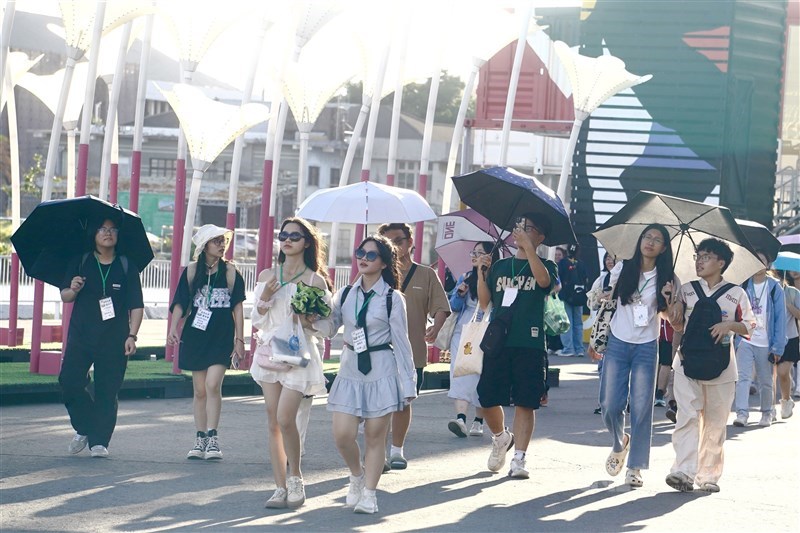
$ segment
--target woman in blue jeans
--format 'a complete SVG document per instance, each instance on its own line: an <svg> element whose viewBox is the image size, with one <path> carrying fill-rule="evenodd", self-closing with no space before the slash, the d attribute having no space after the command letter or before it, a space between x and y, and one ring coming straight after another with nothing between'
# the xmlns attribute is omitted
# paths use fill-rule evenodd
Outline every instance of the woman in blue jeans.
<svg viewBox="0 0 800 533"><path fill-rule="evenodd" d="M611 321L608 346L603 358L599 399L604 423L612 435L612 450L606 461L606 471L613 476L619 475L628 456L628 468L625 482L632 487L640 487L644 484L640 471L649 467L655 381L658 361L657 354L660 314L668 309L665 294L671 294L674 285L673 258L668 230L660 224L650 224L639 236L633 258L615 266L611 272L611 283L614 289L604 293L604 298L617 298L617 309ZM624 432L626 406L630 398L630 434Z"/></svg>

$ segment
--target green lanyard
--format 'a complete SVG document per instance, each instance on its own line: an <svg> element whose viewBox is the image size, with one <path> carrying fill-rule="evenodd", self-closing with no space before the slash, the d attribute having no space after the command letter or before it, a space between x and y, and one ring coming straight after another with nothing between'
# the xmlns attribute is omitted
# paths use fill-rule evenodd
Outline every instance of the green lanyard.
<svg viewBox="0 0 800 533"><path fill-rule="evenodd" d="M304 274L307 269L307 266L298 274L288 281L286 282L283 281L283 263L281 263L280 266L280 286L282 287L294 281L299 278Z"/></svg>
<svg viewBox="0 0 800 533"><path fill-rule="evenodd" d="M355 316L355 321L357 326L358 320L358 316L368 304L369 302L375 294L375 292L373 292L370 296L366 298L360 309L356 310L358 307L357 301L358 299L358 294L356 294L356 305L354 306Z"/></svg>
<svg viewBox="0 0 800 533"><path fill-rule="evenodd" d="M219 267L214 275L214 280L212 286L210 271L208 274L208 278L207 285L208 285L206 297L206 304L205 308L210 310L210 301L211 303L213 289L216 285L217 277L219 273Z"/></svg>
<svg viewBox="0 0 800 533"><path fill-rule="evenodd" d="M638 290L639 298L641 301L642 293L642 292L646 287L649 283L650 280L653 279L652 276L651 278L647 278L644 284Z"/></svg>
<svg viewBox="0 0 800 533"><path fill-rule="evenodd" d="M515 257L512 257L511 267L512 273L512 279L515 279L517 275L515 272ZM525 264L524 264L519 273L519 275L521 275L525 269L525 267L529 266L529 262L526 260Z"/></svg>
<svg viewBox="0 0 800 533"><path fill-rule="evenodd" d="M107 265L109 266L108 270L104 274L102 269L99 260L95 254L95 258L99 269L102 282L103 289L103 293L104 299L106 296L106 281L110 273L111 268L111 264ZM112 262L113 265L113 259Z"/></svg>

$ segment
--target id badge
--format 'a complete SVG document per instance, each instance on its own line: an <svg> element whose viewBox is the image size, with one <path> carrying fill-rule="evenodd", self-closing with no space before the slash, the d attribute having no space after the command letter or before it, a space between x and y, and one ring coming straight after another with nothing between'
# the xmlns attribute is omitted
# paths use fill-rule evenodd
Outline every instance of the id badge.
<svg viewBox="0 0 800 533"><path fill-rule="evenodd" d="M756 328L759 329L763 330L765 328L763 315L756 315Z"/></svg>
<svg viewBox="0 0 800 533"><path fill-rule="evenodd" d="M194 318L192 323L192 327L202 331L206 330L210 320L212 313L209 309L203 308L199 308Z"/></svg>
<svg viewBox="0 0 800 533"><path fill-rule="evenodd" d="M364 328L355 328L352 333L352 343L354 351L358 354L364 352L368 349L366 334Z"/></svg>
<svg viewBox="0 0 800 533"><path fill-rule="evenodd" d="M99 304L102 318L103 321L109 320L115 318L115 313L112 299L111 297L107 297L99 300Z"/></svg>
<svg viewBox="0 0 800 533"><path fill-rule="evenodd" d="M511 306L516 299L518 294L518 288L506 288L504 291L501 306L506 307Z"/></svg>
<svg viewBox="0 0 800 533"><path fill-rule="evenodd" d="M646 305L642 304L635 304L633 307L634 319L634 323L636 327L643 327L647 326L649 322L648 309Z"/></svg>

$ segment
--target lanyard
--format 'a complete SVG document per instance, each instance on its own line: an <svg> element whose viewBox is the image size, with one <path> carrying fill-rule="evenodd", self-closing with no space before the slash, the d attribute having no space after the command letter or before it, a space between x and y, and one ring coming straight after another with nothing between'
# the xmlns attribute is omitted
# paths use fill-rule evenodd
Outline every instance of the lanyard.
<svg viewBox="0 0 800 533"><path fill-rule="evenodd" d="M369 297L366 298L360 309L356 310L358 307L358 302L357 304L358 296L358 292L356 295L356 305L354 306L355 316L355 321L357 325L358 323L358 315L367 307L369 302L375 294L375 292L372 292Z"/></svg>
<svg viewBox="0 0 800 533"><path fill-rule="evenodd" d="M754 301L754 304L758 306L761 305L762 299L768 283L766 279L765 279L760 296L756 297L755 294L755 282L752 282L751 287L751 289Z"/></svg>
<svg viewBox="0 0 800 533"><path fill-rule="evenodd" d="M95 258L99 269L102 282L103 290L103 296L106 297L106 280L110 273L111 268L111 264L108 265L108 269L104 274L99 260L95 254ZM113 265L113 259L112 262Z"/></svg>
<svg viewBox="0 0 800 533"><path fill-rule="evenodd" d="M652 276L651 278L647 278L644 284L639 288L637 292L639 293L640 297L641 297L643 291L649 283L650 280L653 279Z"/></svg>
<svg viewBox="0 0 800 533"><path fill-rule="evenodd" d="M293 278L286 282L283 281L283 263L281 263L280 266L280 286L282 287L290 283L299 278L304 274L307 269L307 266L298 274L293 277Z"/></svg>
<svg viewBox="0 0 800 533"><path fill-rule="evenodd" d="M516 258L512 257L511 267L512 273L512 279L515 279L517 275L515 272L515 262ZM520 270L519 275L523 274L522 273L529 264L526 259L526 261L524 265L523 266Z"/></svg>
<svg viewBox="0 0 800 533"><path fill-rule="evenodd" d="M211 275L209 271L208 275L206 300L206 304L205 308L209 310L211 301L213 289L216 285L217 277L219 273L219 267L214 275L214 281L212 286L211 279Z"/></svg>

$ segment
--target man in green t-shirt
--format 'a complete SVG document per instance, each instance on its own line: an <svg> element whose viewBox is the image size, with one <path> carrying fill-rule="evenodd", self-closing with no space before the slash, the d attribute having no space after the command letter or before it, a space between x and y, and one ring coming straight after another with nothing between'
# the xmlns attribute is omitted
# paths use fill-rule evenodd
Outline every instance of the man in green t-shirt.
<svg viewBox="0 0 800 533"><path fill-rule="evenodd" d="M481 256L478 271L478 294L480 306L484 308L491 302L493 309L491 321L511 313L511 322L503 349L499 355L484 357L483 368L477 390L484 413L485 422L493 434L492 450L488 462L488 468L496 473L505 463L507 451L516 443L516 447L508 475L513 478L529 478L529 473L525 466L525 454L534 429L535 418L534 411L540 407L540 400L545 392L546 362L544 323L544 300L557 282L557 266L554 262L538 257L536 250L552 227L549 220L540 214L532 213L520 218L513 233L518 249L516 256L498 261L489 267L489 256ZM505 427L503 406L515 405L513 433Z"/></svg>

